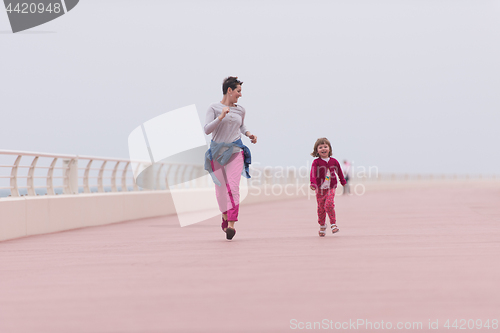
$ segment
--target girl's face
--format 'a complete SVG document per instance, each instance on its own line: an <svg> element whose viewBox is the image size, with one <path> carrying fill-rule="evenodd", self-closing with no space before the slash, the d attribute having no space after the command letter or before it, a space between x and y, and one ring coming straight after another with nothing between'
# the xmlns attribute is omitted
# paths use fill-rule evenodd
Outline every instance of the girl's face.
<svg viewBox="0 0 500 333"><path fill-rule="evenodd" d="M328 144L324 143L326 144L322 144L318 145L317 150L318 153L321 158L325 158L329 157L329 154L330 150Z"/></svg>

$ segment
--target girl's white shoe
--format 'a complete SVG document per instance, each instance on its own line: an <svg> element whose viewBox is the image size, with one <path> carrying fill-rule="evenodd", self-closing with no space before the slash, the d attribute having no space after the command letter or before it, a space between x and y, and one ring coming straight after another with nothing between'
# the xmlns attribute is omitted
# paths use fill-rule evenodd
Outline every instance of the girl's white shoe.
<svg viewBox="0 0 500 333"><path fill-rule="evenodd" d="M319 235L320 237L324 237L326 234L326 229L327 229L326 225L320 225Z"/></svg>
<svg viewBox="0 0 500 333"><path fill-rule="evenodd" d="M339 228L335 225L337 224L331 224L331 229L333 234L339 231Z"/></svg>

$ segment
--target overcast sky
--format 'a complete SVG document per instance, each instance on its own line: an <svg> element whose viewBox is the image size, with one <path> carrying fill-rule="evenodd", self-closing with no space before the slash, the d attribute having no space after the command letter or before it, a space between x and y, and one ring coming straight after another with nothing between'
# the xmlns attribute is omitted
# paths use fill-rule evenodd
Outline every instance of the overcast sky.
<svg viewBox="0 0 500 333"><path fill-rule="evenodd" d="M500 93L500 1L495 0L323 1L226 1L82 0L71 12L53 21L22 33L12 34L6 12L0 9L0 102L1 114L0 149L128 158L127 137L141 123L165 112L195 103L202 123L208 105L221 100L221 81L228 75L238 76L244 83L240 103L247 109L246 124L259 140L257 145L251 145L254 161L261 165L305 165L316 139L324 136L331 139L335 158L353 160L356 165L377 166L381 172L500 174Z"/></svg>

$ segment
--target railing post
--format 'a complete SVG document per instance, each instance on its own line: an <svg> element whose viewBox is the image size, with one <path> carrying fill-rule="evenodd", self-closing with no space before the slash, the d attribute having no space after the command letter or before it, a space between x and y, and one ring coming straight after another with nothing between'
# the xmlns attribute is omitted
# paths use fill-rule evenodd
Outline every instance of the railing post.
<svg viewBox="0 0 500 333"><path fill-rule="evenodd" d="M163 164L158 165L160 166L156 165L158 168L158 170L156 174L156 178L155 185L154 189L156 190L160 190L161 188L160 178L162 167L163 169Z"/></svg>
<svg viewBox="0 0 500 333"><path fill-rule="evenodd" d="M55 193L53 183L53 174L54 168L58 160L58 158L54 158L49 168L47 175L47 195L55 195Z"/></svg>
<svg viewBox="0 0 500 333"><path fill-rule="evenodd" d="M291 170L288 170L287 168L287 178L285 183L288 184L294 184L295 182L296 176L296 172ZM292 175L293 173L293 177Z"/></svg>
<svg viewBox="0 0 500 333"><path fill-rule="evenodd" d="M73 194L78 194L78 158L74 158L76 159L72 159L69 165L69 172L68 174L69 178L68 178L70 193Z"/></svg>
<svg viewBox="0 0 500 333"><path fill-rule="evenodd" d="M104 191L103 180L103 175L105 167L107 163L107 161L103 161L103 162L99 171L98 180L98 192L106 192Z"/></svg>
<svg viewBox="0 0 500 333"><path fill-rule="evenodd" d="M120 163L121 162L117 161L113 170L111 180L111 191L113 192L117 192L116 180L116 176L118 168L118 167Z"/></svg>
<svg viewBox="0 0 500 333"><path fill-rule="evenodd" d="M83 179L84 187L84 193L91 193L90 187L89 184L89 176L90 170L93 160L89 160L85 169L84 176L84 181Z"/></svg>
<svg viewBox="0 0 500 333"><path fill-rule="evenodd" d="M137 166L135 171L133 170L134 177L133 180L133 185L134 191L139 191L139 188L137 184L135 179L135 175L138 174L138 170L140 170L140 168L142 164L142 163L138 162L140 163L137 163Z"/></svg>
<svg viewBox="0 0 500 333"><path fill-rule="evenodd" d="M33 160L28 172L27 184L28 188L27 190L28 196L36 196L35 188L34 183L34 173L37 162L39 158L37 155Z"/></svg>
<svg viewBox="0 0 500 333"><path fill-rule="evenodd" d="M264 170L263 175L264 173L264 183L265 185L269 185L272 184L272 181L270 181L271 173L270 167L265 167Z"/></svg>
<svg viewBox="0 0 500 333"><path fill-rule="evenodd" d="M177 176L180 168L181 167L177 164L175 164L175 172L173 178L174 179L173 182L175 185L173 185L174 190L175 189L178 188ZM172 189L172 187L173 186L169 185L169 189Z"/></svg>
<svg viewBox="0 0 500 333"><path fill-rule="evenodd" d="M64 181L63 194L78 194L78 174L77 159L63 159Z"/></svg>
<svg viewBox="0 0 500 333"><path fill-rule="evenodd" d="M198 181L196 180L199 178L195 176L197 176L199 172L197 171L199 170L196 166L192 166L191 172L189 177L190 181L190 187L197 188L197 185Z"/></svg>
<svg viewBox="0 0 500 333"><path fill-rule="evenodd" d="M181 177L178 182L179 183L183 182L186 178L186 172L188 168L188 166L187 165L183 165L183 171L181 175ZM184 188L187 188L187 184L185 181L184 184Z"/></svg>
<svg viewBox="0 0 500 333"><path fill-rule="evenodd" d="M124 168L122 173L121 186L121 191L123 192L128 191L127 184L127 173L130 163L131 162L127 162Z"/></svg>
<svg viewBox="0 0 500 333"><path fill-rule="evenodd" d="M167 169L165 173L165 177L164 181L166 189L166 190L170 190L168 179L169 178L169 174L172 168L172 167L171 163L170 165L167 165Z"/></svg>
<svg viewBox="0 0 500 333"><path fill-rule="evenodd" d="M11 187L11 196L15 197L19 197L20 196L17 182L17 177L18 167L22 157L22 155L19 155L16 159L11 171L10 185Z"/></svg>

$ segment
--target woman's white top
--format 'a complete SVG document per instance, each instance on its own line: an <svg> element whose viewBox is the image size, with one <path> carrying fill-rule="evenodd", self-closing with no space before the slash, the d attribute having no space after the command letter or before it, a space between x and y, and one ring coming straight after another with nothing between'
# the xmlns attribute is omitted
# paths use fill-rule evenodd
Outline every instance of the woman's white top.
<svg viewBox="0 0 500 333"><path fill-rule="evenodd" d="M244 124L246 110L240 105L236 105L230 108L229 112L221 122L218 117L222 114L222 109L227 106L219 102L217 103L211 104L206 113L206 119L204 128L206 135L212 134L212 140L218 143L222 142L231 143L241 138L241 134L245 134L248 130ZM233 153L241 152L241 148L237 147L234 147Z"/></svg>

